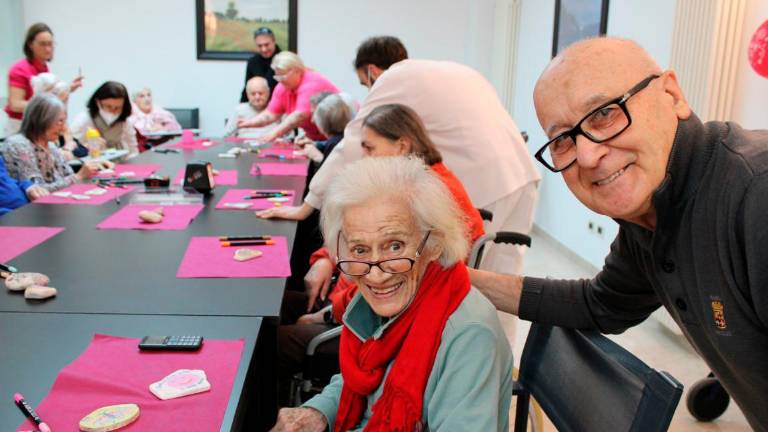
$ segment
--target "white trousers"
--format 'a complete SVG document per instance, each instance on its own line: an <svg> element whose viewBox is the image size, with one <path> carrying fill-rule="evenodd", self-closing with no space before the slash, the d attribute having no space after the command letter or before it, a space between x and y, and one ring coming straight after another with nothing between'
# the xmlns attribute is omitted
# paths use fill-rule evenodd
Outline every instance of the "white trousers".
<svg viewBox="0 0 768 432"><path fill-rule="evenodd" d="M487 234L502 231L511 231L529 235L531 231L538 198L538 181L533 181L516 190L512 193L483 208L493 213L493 220L486 229ZM523 268L523 261L526 247L519 245L500 244L488 243L485 247L480 268L498 273L521 275ZM511 347L515 342L517 317L507 313L498 311L498 316Z"/></svg>

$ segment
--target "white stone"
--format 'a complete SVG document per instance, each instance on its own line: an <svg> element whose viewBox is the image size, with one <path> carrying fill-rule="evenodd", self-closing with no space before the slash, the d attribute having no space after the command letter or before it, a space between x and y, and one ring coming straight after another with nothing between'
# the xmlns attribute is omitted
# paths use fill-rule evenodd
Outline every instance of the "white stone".
<svg viewBox="0 0 768 432"><path fill-rule="evenodd" d="M202 370L181 369L174 372L157 382L153 383L149 386L150 391L161 400L166 400L194 394L210 390L211 386L207 379L205 372Z"/></svg>
<svg viewBox="0 0 768 432"><path fill-rule="evenodd" d="M73 194L72 193L71 198L75 200L80 200L82 201L91 199L91 196L82 194Z"/></svg>
<svg viewBox="0 0 768 432"><path fill-rule="evenodd" d="M56 296L57 292L57 289L53 287L33 285L26 288L24 293L24 297L28 299L44 299Z"/></svg>
<svg viewBox="0 0 768 432"><path fill-rule="evenodd" d="M71 192L67 191L55 191L57 192L53 192L51 195L58 197L65 198L69 197L73 194Z"/></svg>
<svg viewBox="0 0 768 432"><path fill-rule="evenodd" d="M263 254L261 251L247 248L241 248L236 250L233 257L237 261L243 262L262 256Z"/></svg>
<svg viewBox="0 0 768 432"><path fill-rule="evenodd" d="M23 273L14 273L8 276L5 280L5 284L8 289L12 291L21 291L26 289L27 287L35 285L42 286L47 286L50 281L46 274L25 272Z"/></svg>

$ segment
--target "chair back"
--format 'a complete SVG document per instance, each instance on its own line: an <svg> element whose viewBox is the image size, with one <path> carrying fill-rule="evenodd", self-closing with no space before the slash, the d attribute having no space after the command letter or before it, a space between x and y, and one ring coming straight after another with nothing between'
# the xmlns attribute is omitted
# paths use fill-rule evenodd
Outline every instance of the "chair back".
<svg viewBox="0 0 768 432"><path fill-rule="evenodd" d="M183 129L199 129L199 108L165 108L170 112L176 117L177 121L182 128Z"/></svg>
<svg viewBox="0 0 768 432"><path fill-rule="evenodd" d="M533 323L527 338L521 360L519 383L522 388L537 400L558 431L565 432L588 431L643 432L666 431L682 394L683 386L669 374L652 369L631 353L598 332L567 329Z"/></svg>

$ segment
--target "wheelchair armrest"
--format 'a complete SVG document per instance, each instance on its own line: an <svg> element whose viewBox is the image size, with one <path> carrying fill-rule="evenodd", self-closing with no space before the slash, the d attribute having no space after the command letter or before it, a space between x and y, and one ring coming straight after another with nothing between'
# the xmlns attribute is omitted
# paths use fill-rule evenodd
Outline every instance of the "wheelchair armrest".
<svg viewBox="0 0 768 432"><path fill-rule="evenodd" d="M496 243L501 243L523 245L529 247L531 246L531 240L530 236L521 233L504 231L497 232L493 241Z"/></svg>
<svg viewBox="0 0 768 432"><path fill-rule="evenodd" d="M307 347L306 354L308 356L313 356L315 352L319 345L333 339L340 337L342 329L341 325L336 327L328 330L314 337L309 343Z"/></svg>

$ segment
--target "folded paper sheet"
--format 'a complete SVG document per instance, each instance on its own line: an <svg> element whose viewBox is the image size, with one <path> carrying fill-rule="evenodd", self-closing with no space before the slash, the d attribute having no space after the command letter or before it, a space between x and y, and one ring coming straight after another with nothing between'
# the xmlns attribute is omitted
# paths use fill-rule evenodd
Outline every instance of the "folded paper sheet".
<svg viewBox="0 0 768 432"><path fill-rule="evenodd" d="M138 214L140 211L147 210L152 211L162 206L131 204L124 207L119 210L97 225L98 229L127 229L150 230L184 230L205 206L201 204L179 205L163 206L163 220L159 223L153 224L140 221Z"/></svg>
<svg viewBox="0 0 768 432"><path fill-rule="evenodd" d="M268 277L287 277L291 275L286 237L274 236L274 245L254 246L242 246L247 248L262 251L262 257L240 262L234 259L234 254L241 246L221 247L218 237L192 237L177 273L177 278L245 278Z"/></svg>
<svg viewBox="0 0 768 432"><path fill-rule="evenodd" d="M57 227L36 227L14 226L0 226L0 263L6 263L30 249L45 241L63 231L65 228Z"/></svg>
<svg viewBox="0 0 768 432"><path fill-rule="evenodd" d="M275 203L283 205L294 205L296 193L292 190L288 191L289 195L285 197L287 200L282 199L274 200L276 199L269 200L268 198L250 199L245 199L245 197L258 192L281 192L280 190L272 189L229 189L219 201L215 208L218 209L241 210L256 210L272 208L276 206Z"/></svg>
<svg viewBox="0 0 768 432"><path fill-rule="evenodd" d="M254 176L301 176L306 177L307 175L308 165L301 163L254 163L251 168L250 174Z"/></svg>
<svg viewBox="0 0 768 432"><path fill-rule="evenodd" d="M138 339L96 334L90 344L78 358L60 371L50 392L35 410L54 431L76 431L80 420L89 413L103 406L131 403L141 406L141 414L137 420L126 427L124 431L217 431L221 429L221 424L230 396L244 344L244 340L216 340L206 339L200 351L188 352L145 352L137 349ZM148 386L175 371L183 368L204 370L211 385L210 391L192 396L164 401L160 400L150 392ZM18 430L33 430L32 424L27 419Z"/></svg>

